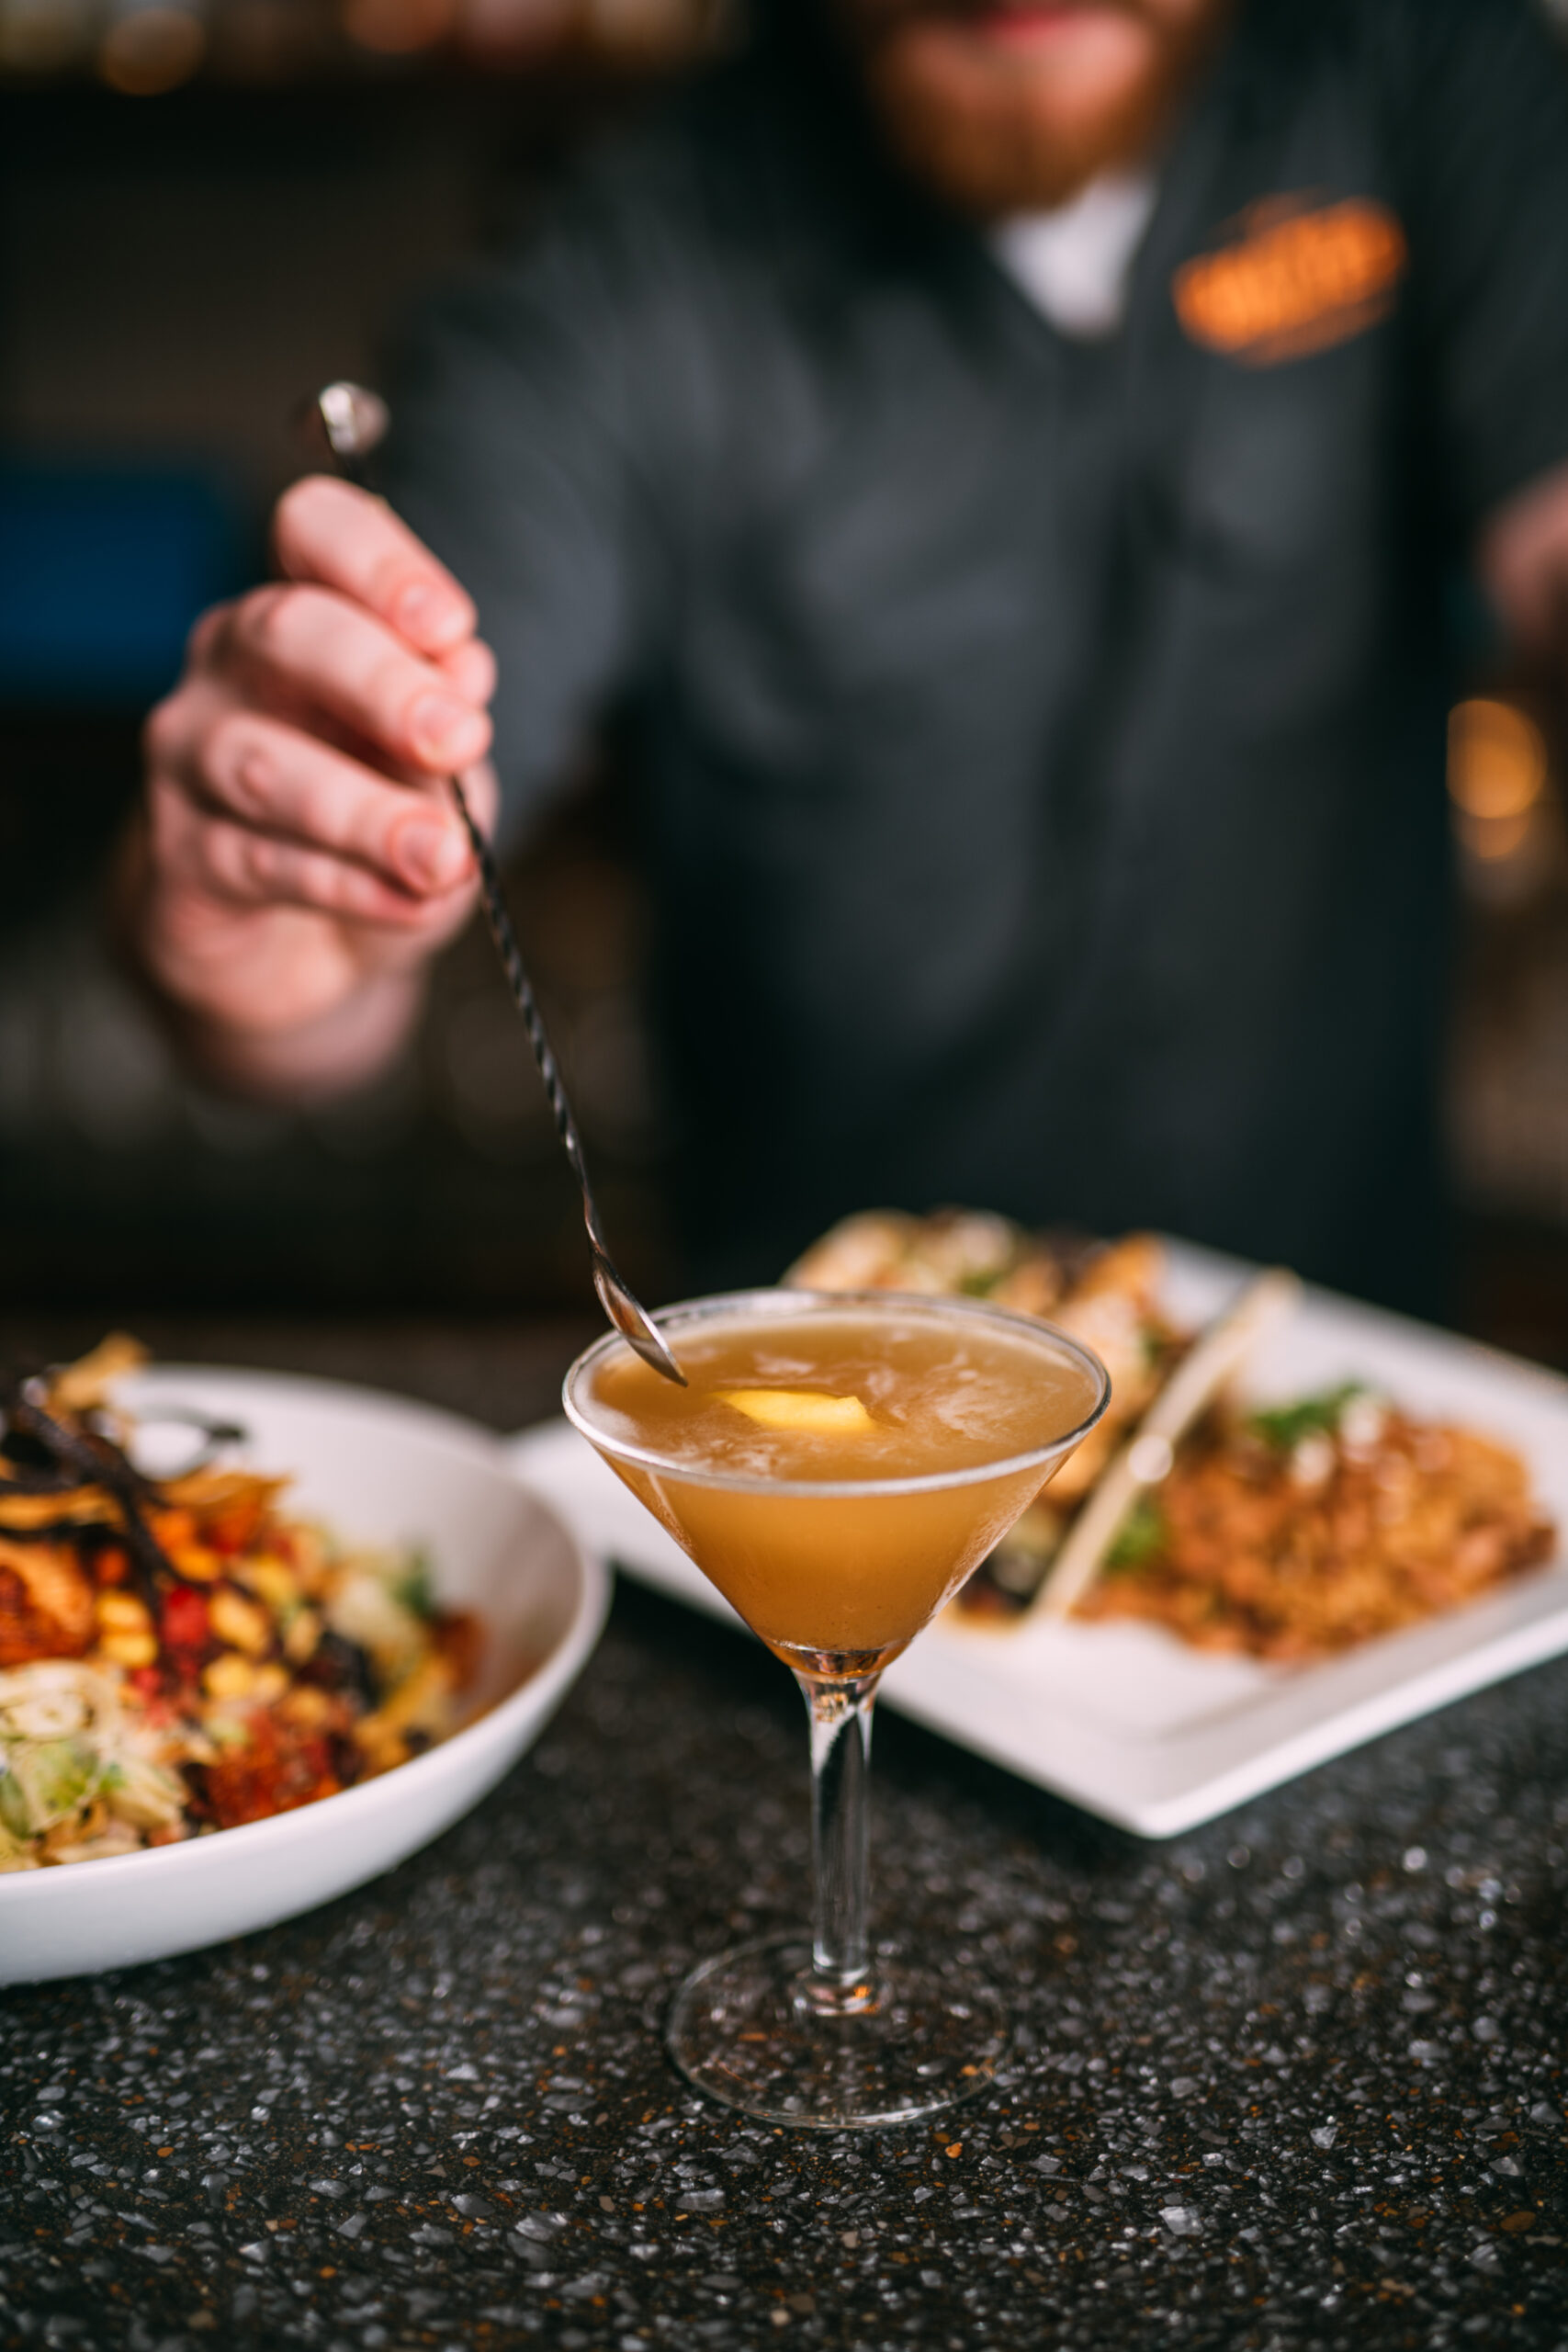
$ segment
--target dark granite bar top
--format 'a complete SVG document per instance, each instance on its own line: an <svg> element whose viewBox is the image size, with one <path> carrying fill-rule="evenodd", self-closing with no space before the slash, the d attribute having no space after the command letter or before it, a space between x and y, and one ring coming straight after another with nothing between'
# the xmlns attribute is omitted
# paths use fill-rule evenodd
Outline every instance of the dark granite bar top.
<svg viewBox="0 0 1568 2352"><path fill-rule="evenodd" d="M1142 1846L887 1713L877 1727L874 1849L880 1926L907 1939L957 1938L1010 1989L1020 2030L1001 2082L936 2126L826 2137L764 2128L696 2100L666 2066L658 2028L671 1988L697 1955L801 1918L808 1897L805 1718L783 1669L746 1640L623 1585L604 1645L536 1748L472 1817L392 1874L301 1920L190 1959L0 1996L0 2343L95 2352L199 2352L206 2344L401 2351L538 2345L591 2352L716 2346L1234 2346L1254 2347L1568 2344L1568 1663L1543 1668L1404 1730L1168 1846ZM498 1421L543 1410L569 1332L515 1354ZM412 1386L468 1402L438 1345L393 1357ZM291 1360L315 1372L358 1361L340 1334L338 1357L297 1340ZM207 1346L185 1334L190 1352L241 1356L245 1334Z"/></svg>

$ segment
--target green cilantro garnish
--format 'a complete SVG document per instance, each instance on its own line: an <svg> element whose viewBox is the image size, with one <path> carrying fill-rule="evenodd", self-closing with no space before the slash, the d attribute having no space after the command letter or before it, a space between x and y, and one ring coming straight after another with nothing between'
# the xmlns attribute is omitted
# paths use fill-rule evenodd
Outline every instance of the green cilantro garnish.
<svg viewBox="0 0 1568 2352"><path fill-rule="evenodd" d="M423 1550L415 1550L410 1555L407 1568L392 1588L395 1599L414 1615L425 1620L434 1619L438 1606L431 1561Z"/></svg>
<svg viewBox="0 0 1568 2352"><path fill-rule="evenodd" d="M1133 1503L1105 1559L1106 1569L1115 1572L1135 1570L1147 1565L1166 1545L1166 1528L1162 1513L1153 1497L1145 1493Z"/></svg>
<svg viewBox="0 0 1568 2352"><path fill-rule="evenodd" d="M1352 1399L1365 1392L1365 1384L1351 1380L1333 1389L1300 1400L1291 1406L1258 1411L1248 1417L1247 1427L1281 1453L1291 1452L1304 1438L1316 1433L1336 1433L1344 1411Z"/></svg>

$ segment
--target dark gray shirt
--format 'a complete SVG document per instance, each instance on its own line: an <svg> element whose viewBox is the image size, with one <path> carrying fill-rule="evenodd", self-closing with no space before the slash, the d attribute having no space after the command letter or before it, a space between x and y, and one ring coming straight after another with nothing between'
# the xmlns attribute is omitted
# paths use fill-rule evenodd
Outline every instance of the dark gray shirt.
<svg viewBox="0 0 1568 2352"><path fill-rule="evenodd" d="M408 357L391 484L400 507L473 591L501 664L498 752L514 810L551 788L589 721L613 709L636 763L642 842L660 918L657 985L675 1096L694 1154L680 1196L705 1278L771 1278L812 1231L854 1206L962 1201L1106 1229L1152 1222L1386 1297L1417 1299L1433 1271L1437 1092L1449 887L1443 777L1446 569L1491 507L1568 456L1568 99L1560 58L1516 0L1251 0L1166 164L1122 333L1103 346L1070 344L1031 307L972 230L902 183L823 62L770 53L721 73L582 168L517 248L430 311Z"/></svg>

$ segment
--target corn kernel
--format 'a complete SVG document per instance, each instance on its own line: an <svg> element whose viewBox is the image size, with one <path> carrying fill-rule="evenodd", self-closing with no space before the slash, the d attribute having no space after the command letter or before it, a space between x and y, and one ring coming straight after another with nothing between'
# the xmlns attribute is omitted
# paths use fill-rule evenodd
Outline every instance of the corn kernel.
<svg viewBox="0 0 1568 2352"><path fill-rule="evenodd" d="M272 1705L283 1697L289 1685L288 1668L274 1660L255 1668L252 1696L262 1704Z"/></svg>
<svg viewBox="0 0 1568 2352"><path fill-rule="evenodd" d="M151 1631L123 1629L105 1631L98 1644L99 1655L107 1661L130 1670L153 1665L159 1651L156 1639Z"/></svg>
<svg viewBox="0 0 1568 2352"><path fill-rule="evenodd" d="M211 1627L216 1636L234 1648L255 1656L265 1653L272 1644L272 1623L266 1611L227 1584L215 1591L209 1605Z"/></svg>
<svg viewBox="0 0 1568 2352"><path fill-rule="evenodd" d="M252 1694L257 1672L249 1660L231 1649L221 1653L209 1663L203 1673L203 1686L209 1697L220 1700L244 1698Z"/></svg>
<svg viewBox="0 0 1568 2352"><path fill-rule="evenodd" d="M280 1703L279 1712L286 1719L304 1729L318 1728L328 1721L334 1713L334 1702L330 1694L314 1686L302 1684L295 1687Z"/></svg>
<svg viewBox="0 0 1568 2352"><path fill-rule="evenodd" d="M223 1562L220 1555L207 1545L193 1542L168 1546L168 1557L180 1576L189 1582L207 1583L214 1581L222 1570Z"/></svg>
<svg viewBox="0 0 1568 2352"><path fill-rule="evenodd" d="M318 1589L329 1564L327 1547L320 1530L305 1522L295 1524L288 1532L289 1555L303 1589L310 1591Z"/></svg>
<svg viewBox="0 0 1568 2352"><path fill-rule="evenodd" d="M149 1612L143 1601L134 1594L116 1589L99 1592L96 1600L96 1612L98 1623L107 1631L144 1632L150 1628Z"/></svg>
<svg viewBox="0 0 1568 2352"><path fill-rule="evenodd" d="M235 1571L239 1581L256 1593L275 1611L281 1611L299 1598L299 1577L288 1565L273 1555L258 1555L238 1566Z"/></svg>
<svg viewBox="0 0 1568 2352"><path fill-rule="evenodd" d="M194 1514L185 1508L174 1507L150 1510L147 1514L147 1523L154 1538L165 1551L193 1541L197 1533L197 1523Z"/></svg>
<svg viewBox="0 0 1568 2352"><path fill-rule="evenodd" d="M295 1665L303 1665L312 1657L319 1644L322 1629L321 1619L316 1611L301 1607L289 1623L283 1645L286 1657Z"/></svg>

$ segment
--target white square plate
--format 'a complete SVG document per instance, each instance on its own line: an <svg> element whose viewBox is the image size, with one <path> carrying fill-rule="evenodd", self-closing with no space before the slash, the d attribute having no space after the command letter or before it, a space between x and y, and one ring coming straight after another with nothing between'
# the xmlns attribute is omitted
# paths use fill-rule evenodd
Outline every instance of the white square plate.
<svg viewBox="0 0 1568 2352"><path fill-rule="evenodd" d="M1561 1548L1551 1562L1483 1599L1310 1668L1284 1668L1192 1650L1152 1624L1044 1623L997 1629L945 1612L886 1674L885 1702L970 1748L1144 1838L1172 1837L1363 1741L1568 1648L1568 1564ZM1416 1417L1460 1420L1516 1448L1529 1464L1539 1497L1561 1528L1568 1528L1568 1380L1436 1330L1309 1287L1297 1312L1249 1360L1243 1385L1257 1401L1287 1400L1357 1377ZM559 1420L521 1434L508 1448L514 1470L553 1503L586 1549L671 1596L739 1624L728 1605L571 1428ZM1175 1319L1194 1328L1218 1313L1254 1270L1236 1261L1171 1241L1165 1296Z"/></svg>

